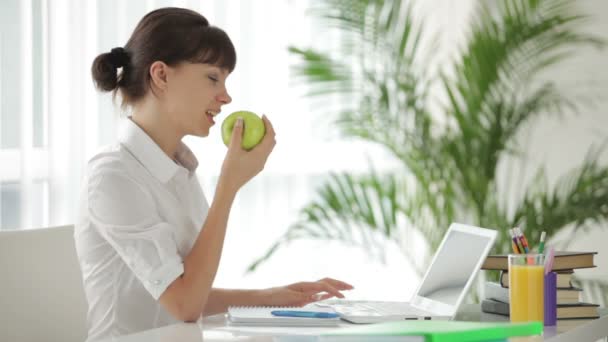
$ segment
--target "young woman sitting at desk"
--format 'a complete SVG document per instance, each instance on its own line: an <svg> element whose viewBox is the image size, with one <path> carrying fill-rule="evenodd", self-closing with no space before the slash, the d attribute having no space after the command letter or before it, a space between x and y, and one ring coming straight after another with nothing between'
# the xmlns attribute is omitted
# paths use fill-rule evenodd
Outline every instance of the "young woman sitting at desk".
<svg viewBox="0 0 608 342"><path fill-rule="evenodd" d="M351 289L352 285L330 278L259 290L237 290L212 287L221 257L229 214L235 197L240 188L262 170L275 145L275 133L269 118L263 117L266 133L261 143L248 152L241 148L243 124L238 121L222 166L213 201L208 204L195 173L199 162L181 139L187 135L207 137L223 105L231 102L225 82L237 63L234 45L224 31L209 24L203 16L191 10L175 8L163 8L149 13L140 21L126 45L99 55L92 64L94 82L100 90L118 92L124 107L130 109L131 115L123 121L118 142L95 155L88 163L81 195L80 209L75 228L75 238L88 304L88 322L89 340L118 336L182 321L195 321L202 315L210 315L226 311L228 306L258 305L281 306L298 306L335 296L343 297L341 291Z"/></svg>

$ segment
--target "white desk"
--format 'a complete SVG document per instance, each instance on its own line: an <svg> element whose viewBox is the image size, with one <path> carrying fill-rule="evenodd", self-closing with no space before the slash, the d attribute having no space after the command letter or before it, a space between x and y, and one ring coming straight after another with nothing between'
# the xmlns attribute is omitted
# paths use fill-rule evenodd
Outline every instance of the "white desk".
<svg viewBox="0 0 608 342"><path fill-rule="evenodd" d="M226 327L224 315L216 315L204 319L196 323L182 323L143 332L114 339L104 340L104 342L193 342L259 341L277 341L314 342L318 333L337 328L279 328L257 327ZM546 329L543 337L523 338L511 339L518 342L525 341L576 342L591 342L605 339L608 334L608 312L604 308L601 318L561 334L550 328ZM456 318L460 320L477 321L502 321L508 318L501 316L481 313L479 305L466 305ZM344 322L341 326L353 326Z"/></svg>

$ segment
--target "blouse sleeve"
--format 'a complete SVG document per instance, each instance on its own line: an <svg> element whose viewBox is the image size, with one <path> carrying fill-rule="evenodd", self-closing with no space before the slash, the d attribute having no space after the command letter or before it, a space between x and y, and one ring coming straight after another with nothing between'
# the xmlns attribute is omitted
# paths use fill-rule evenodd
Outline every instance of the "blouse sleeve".
<svg viewBox="0 0 608 342"><path fill-rule="evenodd" d="M183 261L177 250L177 244L173 234L175 228L159 216L154 199L142 185L124 173L118 171L98 172L97 176L89 179L88 194L88 209L91 220L101 234L116 251L118 255L128 266L154 299L158 299L170 284L184 272Z"/></svg>

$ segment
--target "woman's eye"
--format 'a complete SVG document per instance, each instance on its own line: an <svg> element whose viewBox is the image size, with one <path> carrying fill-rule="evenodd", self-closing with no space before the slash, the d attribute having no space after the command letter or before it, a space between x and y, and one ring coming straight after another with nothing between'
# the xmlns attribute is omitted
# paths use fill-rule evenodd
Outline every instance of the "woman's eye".
<svg viewBox="0 0 608 342"><path fill-rule="evenodd" d="M218 82L218 79L215 77L211 76L207 77L214 82Z"/></svg>

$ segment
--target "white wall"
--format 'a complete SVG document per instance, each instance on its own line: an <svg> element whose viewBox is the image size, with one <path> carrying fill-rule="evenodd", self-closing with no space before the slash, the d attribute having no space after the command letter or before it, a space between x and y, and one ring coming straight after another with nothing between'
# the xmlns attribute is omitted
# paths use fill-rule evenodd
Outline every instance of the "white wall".
<svg viewBox="0 0 608 342"><path fill-rule="evenodd" d="M510 200L517 198L533 176L536 169L543 164L546 168L549 184L553 184L561 176L580 164L590 146L608 142L608 48L601 50L588 47L577 51L575 56L560 65L545 72L543 78L554 80L560 89L576 98L582 98L581 107L578 114L568 113L562 117L551 115L544 115L528 130L524 130L518 139L526 153L525 173L521 183L513 187ZM442 47L439 53L445 58L456 52L456 45L462 44L466 33L467 21L477 1L462 1L437 0L422 2L432 25L443 29L441 40ZM597 268L577 271L576 275L581 278L608 279L608 224L602 224L589 231L577 233L572 237L569 228L549 242L560 243L573 237L568 250L598 251L596 258ZM582 27L584 31L592 33L608 41L608 0L581 0L576 2L582 12L591 16ZM510 165L508 161L500 165L499 174L499 183L504 183L506 177L505 172L519 171L519 163ZM608 164L608 151L604 151L600 158L602 165Z"/></svg>
<svg viewBox="0 0 608 342"><path fill-rule="evenodd" d="M590 145L608 141L608 48L601 51L589 48L579 50L574 58L561 66L548 72L548 77L556 81L567 93L589 97L595 104L587 108L583 108L578 115L570 115L561 120L557 119L544 119L532 133L529 145L531 165L543 163L547 166L547 172L551 182L581 162ZM604 224L586 232L581 232L575 235L569 250L598 251L596 262L597 268L577 271L576 275L582 277L608 279L608 224ZM584 12L592 16L584 28L608 41L608 2L604 0L584 0L578 2ZM608 153L604 152L601 157L602 165L608 164ZM562 234L555 239L562 240L570 237L570 234Z"/></svg>

